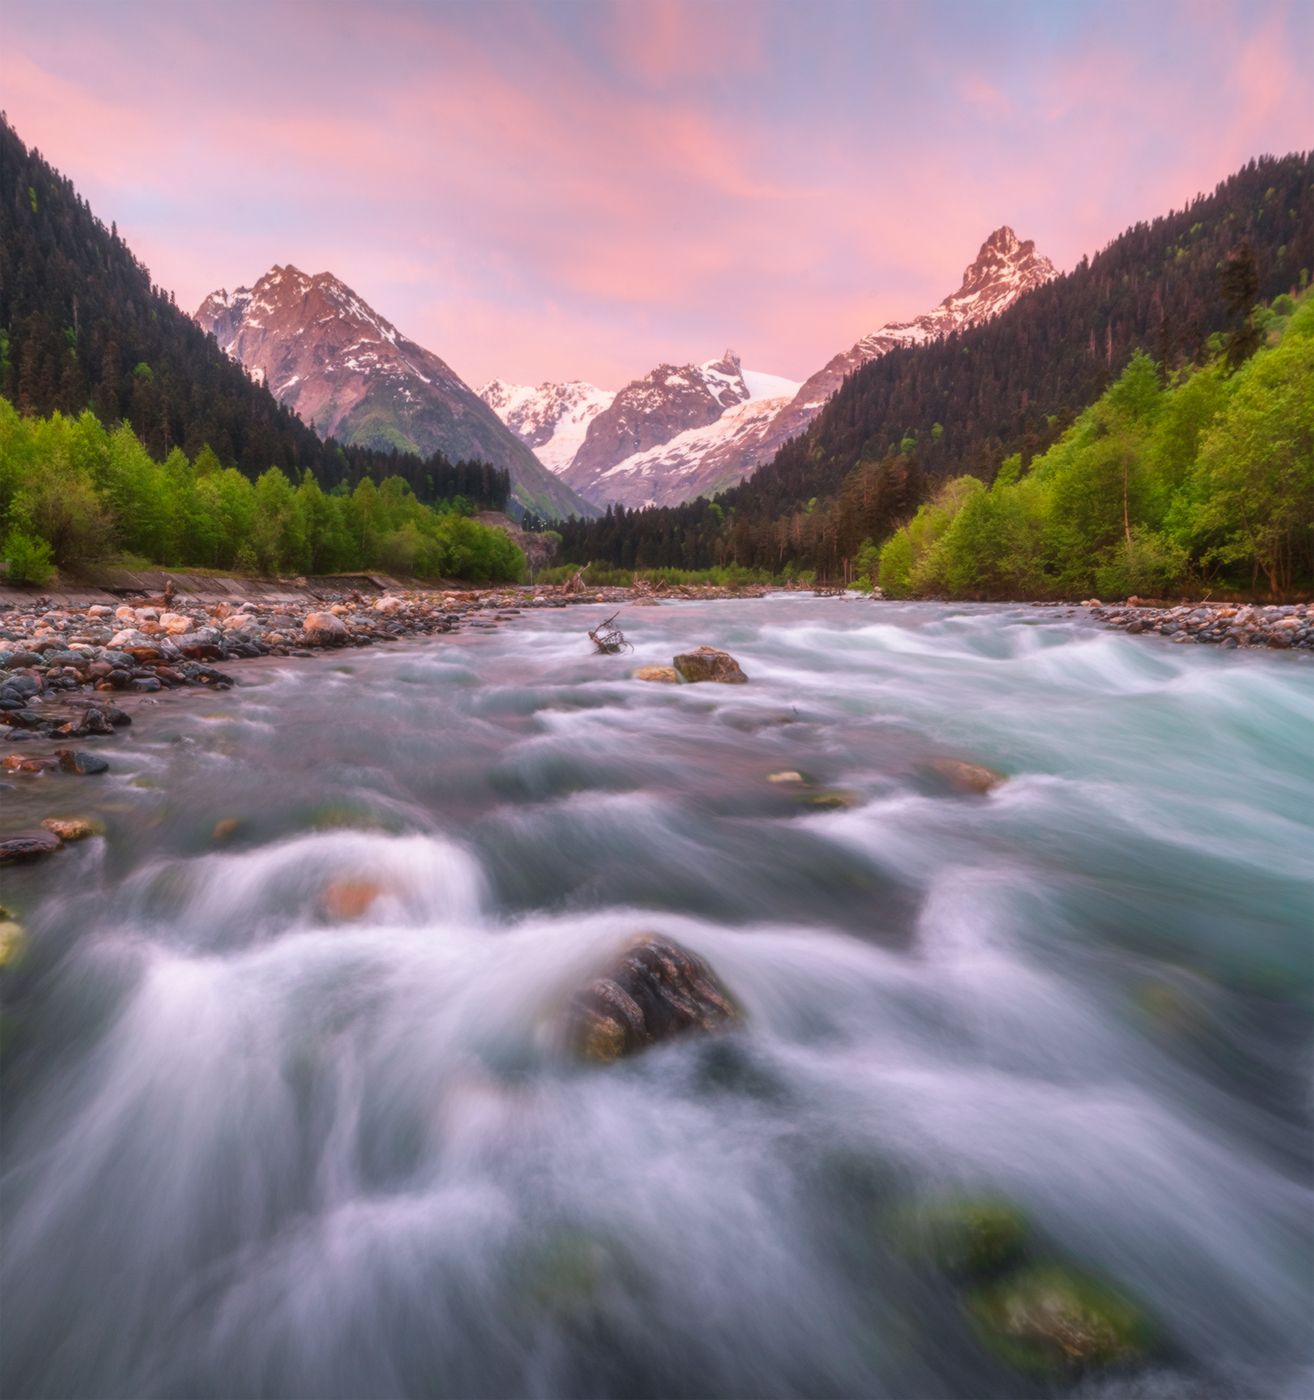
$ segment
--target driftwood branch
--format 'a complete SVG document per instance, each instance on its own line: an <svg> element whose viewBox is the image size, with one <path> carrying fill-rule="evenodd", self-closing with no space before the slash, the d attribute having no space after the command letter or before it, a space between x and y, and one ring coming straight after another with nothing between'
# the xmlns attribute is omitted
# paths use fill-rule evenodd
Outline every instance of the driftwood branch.
<svg viewBox="0 0 1314 1400"><path fill-rule="evenodd" d="M588 635L599 654L616 654L632 649L632 644L626 640L622 631L614 624L619 614L618 611L594 628L589 630Z"/></svg>

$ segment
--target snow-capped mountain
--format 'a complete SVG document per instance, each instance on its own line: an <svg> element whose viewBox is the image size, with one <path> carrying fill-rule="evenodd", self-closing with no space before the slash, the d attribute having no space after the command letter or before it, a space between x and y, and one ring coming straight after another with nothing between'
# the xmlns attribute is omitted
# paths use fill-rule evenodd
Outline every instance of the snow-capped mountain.
<svg viewBox="0 0 1314 1400"><path fill-rule="evenodd" d="M579 493L599 505L679 502L707 490L697 466L701 455L713 445L727 445L787 402L799 388L796 381L743 369L738 356L730 349L718 360L680 366L664 364L615 393L584 382L546 383L536 388L493 380L479 394L547 467L563 476Z"/></svg>
<svg viewBox="0 0 1314 1400"><path fill-rule="evenodd" d="M788 387L788 392L761 398L751 398L727 408L713 423L684 430L658 446L630 455L603 472L593 489L594 498L631 507L672 505L717 492L737 483L741 474L733 465L742 450L754 444L792 399L799 383L761 374L753 378Z"/></svg>
<svg viewBox="0 0 1314 1400"><path fill-rule="evenodd" d="M718 360L680 366L661 364L643 378L633 381L618 392L608 407L591 419L583 443L561 476L581 494L599 502L614 500L602 484L608 472L627 457L664 444L680 432L715 422L728 408L751 397L737 354L729 350Z"/></svg>
<svg viewBox="0 0 1314 1400"><path fill-rule="evenodd" d="M959 331L999 313L1021 296L1056 275L1052 263L1005 225L992 233L963 273L960 287L930 311L909 321L888 323L835 357L803 383L745 370L732 350L716 361L678 367L664 364L614 394L579 381L530 387L491 381L479 393L544 464L596 504L669 505L725 489L746 477L812 421L848 374L897 346L917 345Z"/></svg>
<svg viewBox="0 0 1314 1400"><path fill-rule="evenodd" d="M747 432L730 444L711 444L705 464L706 475L726 485L734 484L771 458L784 442L802 432L821 410L849 373L898 346L910 346L928 342L961 330L997 315L1025 293L1052 279L1057 272L1050 260L1037 252L1033 240L1019 241L1011 227L1001 226L989 236L963 274L960 287L930 311L909 321L890 323L865 336L809 377L773 419L760 425L756 432Z"/></svg>
<svg viewBox="0 0 1314 1400"><path fill-rule="evenodd" d="M549 470L559 474L569 466L582 443L592 420L612 403L616 393L579 380L562 383L544 383L536 387L513 384L495 378L478 390L479 396L534 453Z"/></svg>
<svg viewBox="0 0 1314 1400"><path fill-rule="evenodd" d="M330 272L308 276L293 266L275 266L251 287L211 293L194 314L198 324L323 436L380 448L394 447L427 455L437 450L451 459L482 459L510 471L515 497L524 505L552 518L596 512L538 460L531 451L441 358L405 337Z"/></svg>

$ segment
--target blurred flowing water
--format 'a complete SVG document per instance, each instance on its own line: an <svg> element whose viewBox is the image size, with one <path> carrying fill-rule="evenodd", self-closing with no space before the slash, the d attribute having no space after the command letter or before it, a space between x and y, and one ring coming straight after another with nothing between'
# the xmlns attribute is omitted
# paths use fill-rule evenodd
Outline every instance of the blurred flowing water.
<svg viewBox="0 0 1314 1400"><path fill-rule="evenodd" d="M22 967L4 976L2 1393L13 1396L1291 1396L1311 1394L1311 911L1314 906L1314 668L1306 659L1133 639L1056 611L781 598L624 610L633 656L594 657L582 635L607 609L527 613L500 631L245 670L233 694L167 697L110 746L108 778L13 781L0 791L6 826L64 814L101 816L110 835L0 877L30 936ZM1039 1240L1139 1302L1155 1323L1155 1355L1143 1369L1056 1383L1011 1370L980 1342L955 1284L910 1264L891 1225L901 1205L963 1192L1005 1197L1025 1211ZM678 1041L608 1069L574 1067L553 1051L552 1016L611 948L652 928L704 955L747 1010L746 1027L727 1037ZM627 673L702 641L729 648L752 678L747 687L641 685ZM990 764L1012 779L987 797L955 795L928 766L946 756ZM854 805L826 810L809 798L837 789Z"/></svg>

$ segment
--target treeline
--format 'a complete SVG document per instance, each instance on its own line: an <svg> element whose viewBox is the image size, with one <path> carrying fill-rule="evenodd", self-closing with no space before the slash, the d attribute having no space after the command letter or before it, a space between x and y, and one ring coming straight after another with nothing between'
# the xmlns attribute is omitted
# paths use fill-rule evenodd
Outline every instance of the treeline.
<svg viewBox="0 0 1314 1400"><path fill-rule="evenodd" d="M565 557L626 567L742 565L778 573L790 565L838 580L851 568L864 539L884 534L939 482L966 473L989 482L1000 460L1018 454L1024 467L1046 450L1119 375L1139 349L1174 371L1204 360L1211 335L1237 331L1255 302L1304 288L1314 267L1314 152L1254 161L1187 208L1129 229L1095 257L1023 297L995 320L930 345L895 350L850 375L813 425L743 484L715 498L672 508L608 512L601 520L562 526ZM1253 293L1244 305L1224 294L1224 274L1237 259L1254 269Z"/></svg>
<svg viewBox="0 0 1314 1400"><path fill-rule="evenodd" d="M73 572L111 558L169 566L229 569L265 575L320 574L369 569L429 579L458 578L479 582L519 580L525 557L505 533L470 519L475 503L459 498L437 508L421 502L403 477L362 478L351 491L344 480L327 493L308 469L293 478L274 465L254 479L223 462L205 445L191 458L177 446L157 461L127 423L107 430L90 410L75 416L26 417L0 398L0 549L12 583L43 584L56 567Z"/></svg>
<svg viewBox="0 0 1314 1400"><path fill-rule="evenodd" d="M253 479L272 465L296 482L309 469L327 490L391 476L404 480L418 499L431 503L462 495L489 509L507 509L511 487L509 474L484 462L450 462L439 452L430 457L325 442L232 359L160 290L111 225L107 230L72 186L34 150L29 151L0 114L0 393L27 415L78 414L88 408L104 423L128 422L148 451L161 460L177 448L192 459L208 446L224 466L233 466Z"/></svg>
<svg viewBox="0 0 1314 1400"><path fill-rule="evenodd" d="M1136 353L1116 382L1046 451L1027 464L1017 452L1005 459L990 489L974 475L951 480L878 550L872 541L859 554L860 568L891 597L926 596L991 599L1152 596L1172 595L1185 588L1240 589L1280 596L1314 585L1314 297L1296 305L1285 295L1255 320L1252 331L1219 345L1210 364L1168 376L1148 355ZM1256 341L1268 342L1248 359L1246 353Z"/></svg>

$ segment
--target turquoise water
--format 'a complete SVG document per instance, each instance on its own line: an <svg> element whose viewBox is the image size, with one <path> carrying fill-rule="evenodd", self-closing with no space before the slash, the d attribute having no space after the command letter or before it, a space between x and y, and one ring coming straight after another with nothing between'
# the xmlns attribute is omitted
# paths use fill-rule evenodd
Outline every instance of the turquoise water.
<svg viewBox="0 0 1314 1400"><path fill-rule="evenodd" d="M49 778L0 786L6 827L64 814L101 816L109 835L0 877L30 936L23 965L4 977L3 1321L0 1392L52 1396L1285 1396L1311 1393L1311 921L1314 913L1314 665L1304 656L1226 653L1103 631L1059 611L784 598L623 610L632 656L594 657L583 634L610 608L527 613L501 630L247 670L228 696L170 695L102 749L113 767L105 779ZM1013 1370L974 1330L963 1285L911 1259L897 1223L920 1205L965 1194L1005 1198L1026 1214L1037 1250L1094 1274L1145 1310L1154 1337L1145 1363L1102 1375L1051 1379ZM746 1026L726 1039L677 1042L606 1070L573 1067L554 1050L553 1016L611 949L652 928L703 954L746 1009ZM703 641L730 649L752 678L746 687L641 685L627 673ZM957 794L929 766L951 756L1010 774L988 797Z"/></svg>

